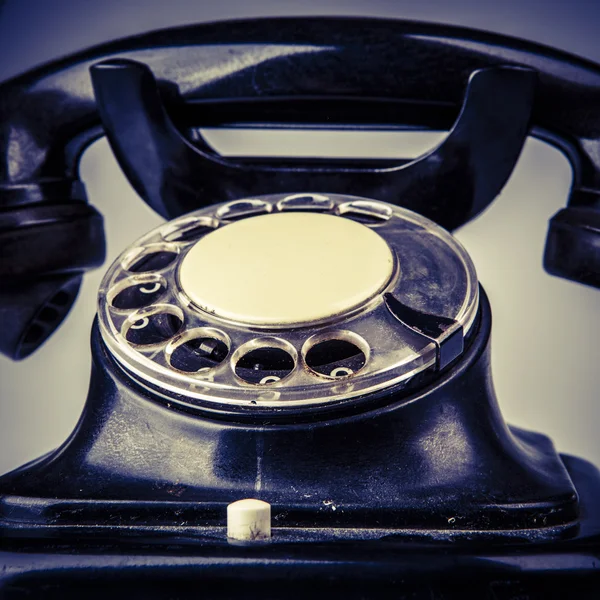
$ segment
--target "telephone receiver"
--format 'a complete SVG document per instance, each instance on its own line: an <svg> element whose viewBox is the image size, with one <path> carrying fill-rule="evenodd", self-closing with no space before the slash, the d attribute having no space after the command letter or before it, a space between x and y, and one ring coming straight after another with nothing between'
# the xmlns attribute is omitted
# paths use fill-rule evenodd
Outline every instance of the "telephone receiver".
<svg viewBox="0 0 600 600"><path fill-rule="evenodd" d="M600 72L596 65L549 48L481 32L398 21L316 19L302 20L270 20L220 23L164 31L104 45L35 70L3 84L0 93L3 134L0 194L2 265L1 326L0 351L13 359L25 358L51 334L72 305L82 273L103 263L104 245L102 217L86 200L84 186L78 176L78 161L88 144L106 134L125 174L142 199L167 220L212 203L263 193L300 192L311 189L376 198L414 210L452 231L482 212L497 195L511 173L527 134L556 145L570 160L574 175L567 207L550 220L543 267L551 274L599 287L598 217L599 171L597 100ZM241 124L298 127L309 122L328 127L394 127L451 130L442 146L415 161L294 161L223 158L212 150L199 134L200 127Z"/></svg>
<svg viewBox="0 0 600 600"><path fill-rule="evenodd" d="M567 205L550 219L543 261L547 273L600 288L600 66L552 48L475 30L405 21L356 18L283 18L223 22L169 29L105 44L31 71L0 85L0 277L0 352L16 361L28 357L56 330L74 303L84 272L102 265L106 254L102 215L88 201L77 167L83 151L105 134L123 172L142 200L169 222L133 244L108 271L100 290L99 313L92 334L93 371L88 404L76 431L60 450L0 479L0 527L21 570L34 555L52 556L57 542L120 543L135 555L137 539L203 549L190 560L210 579L234 555L230 584L243 579L241 563L269 559L273 567L256 578L282 577L288 567L319 577L317 563L328 564L332 582L351 581L351 565L370 557L368 578L387 583L400 576L451 574L450 554L459 548L461 568L510 577L546 574L595 576L600 537L598 471L578 459L558 455L546 437L506 427L496 406L489 370L490 309L467 254L449 233L482 213L503 189L529 135L552 144L568 157L574 173ZM436 148L412 160L221 156L203 138L201 128L221 127L446 130L449 134ZM329 291L313 272L292 274L280 296L274 258L260 284L286 308L273 317L234 289L241 255L227 255L228 244L243 254L246 240L273 239L291 252L298 232L319 231L324 224L339 247L374 260L330 269L333 280L352 289L336 309L318 308ZM224 506L255 496L273 507L271 545L233 545L224 530ZM293 303L294 276L314 287L314 298ZM68 559L89 573L103 562L101 552ZM172 554L144 563L180 572ZM432 554L419 568L406 552ZM234 283L224 288L217 275L220 267ZM573 561L562 570L556 561L569 553ZM400 361L398 347L409 348Z"/></svg>

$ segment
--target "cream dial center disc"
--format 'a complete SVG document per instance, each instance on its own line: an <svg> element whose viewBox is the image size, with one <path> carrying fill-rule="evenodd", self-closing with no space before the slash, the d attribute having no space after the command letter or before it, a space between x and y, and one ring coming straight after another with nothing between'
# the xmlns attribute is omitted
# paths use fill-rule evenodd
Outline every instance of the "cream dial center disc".
<svg viewBox="0 0 600 600"><path fill-rule="evenodd" d="M393 255L388 245L380 235L366 226L346 218L316 213L291 212L256 216L232 223L206 235L192 247L182 261L179 272L179 280L182 290L196 306L219 317L254 325L267 326L289 326L323 320L356 308L380 292L390 280L394 267Z"/></svg>

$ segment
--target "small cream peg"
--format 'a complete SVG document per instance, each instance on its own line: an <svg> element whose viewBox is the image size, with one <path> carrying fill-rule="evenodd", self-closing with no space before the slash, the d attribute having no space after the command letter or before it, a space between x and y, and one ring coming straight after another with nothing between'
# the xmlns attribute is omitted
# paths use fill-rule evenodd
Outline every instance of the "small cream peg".
<svg viewBox="0 0 600 600"><path fill-rule="evenodd" d="M242 499L228 505L227 510L227 537L233 540L244 541L264 541L271 538L271 504L257 499Z"/></svg>

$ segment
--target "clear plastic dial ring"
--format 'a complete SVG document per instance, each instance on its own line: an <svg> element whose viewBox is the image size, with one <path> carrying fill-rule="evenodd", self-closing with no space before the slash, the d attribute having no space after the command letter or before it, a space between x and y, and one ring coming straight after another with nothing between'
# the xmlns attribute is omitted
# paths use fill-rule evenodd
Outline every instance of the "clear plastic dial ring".
<svg viewBox="0 0 600 600"><path fill-rule="evenodd" d="M306 194L262 196L208 207L168 222L144 236L124 252L107 271L99 292L99 320L103 340L118 362L132 375L173 397L171 401L191 406L259 407L309 407L348 400L409 381L414 375L436 366L437 344L399 321L390 311L383 296L389 294L413 310L454 320L447 336L460 327L466 335L473 323L478 310L478 285L475 269L466 251L448 232L416 213L374 200L338 195Z"/></svg>

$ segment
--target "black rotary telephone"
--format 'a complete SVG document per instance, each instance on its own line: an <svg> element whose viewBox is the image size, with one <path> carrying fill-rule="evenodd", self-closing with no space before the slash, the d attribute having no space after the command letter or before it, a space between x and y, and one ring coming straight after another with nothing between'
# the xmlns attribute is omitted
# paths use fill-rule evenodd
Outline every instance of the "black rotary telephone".
<svg viewBox="0 0 600 600"><path fill-rule="evenodd" d="M98 314L92 330L93 366L88 400L76 430L59 449L0 478L0 585L6 597L103 597L109 593L140 597L185 597L190 591L222 596L298 597L314 590L351 597L554 597L598 597L600 554L600 474L589 462L558 454L546 436L506 426L497 408L489 367L490 307L468 254L449 232L483 212L507 182L528 134L552 143L568 157L575 172L567 206L550 220L544 258L549 274L600 287L600 66L539 45L471 30L391 20L297 18L235 21L166 30L105 45L29 72L0 86L0 352L14 359L26 358L46 340L70 311L85 271L102 265L105 251L102 216L88 202L77 169L83 150L105 134L124 172L141 198L168 221L135 242L109 268L99 289ZM450 130L437 148L412 161L221 157L202 137L201 127L253 127Z"/></svg>

